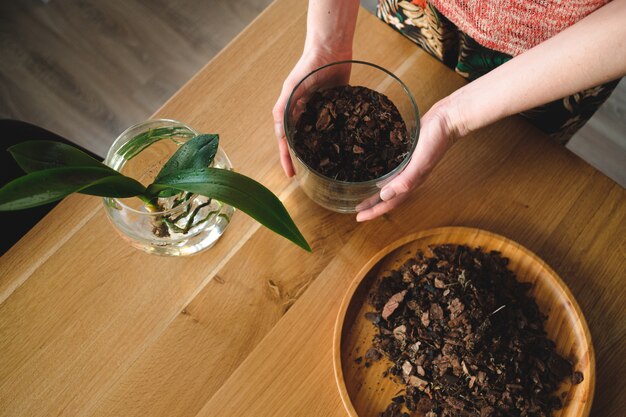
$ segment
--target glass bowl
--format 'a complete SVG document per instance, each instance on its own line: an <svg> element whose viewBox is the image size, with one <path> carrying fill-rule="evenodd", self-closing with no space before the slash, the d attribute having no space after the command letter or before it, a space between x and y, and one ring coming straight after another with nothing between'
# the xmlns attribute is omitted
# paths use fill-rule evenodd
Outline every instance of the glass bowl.
<svg viewBox="0 0 626 417"><path fill-rule="evenodd" d="M202 196L189 193L182 193L176 196L159 200L162 211L150 211L139 198L103 198L107 215L121 236L134 247L153 254L171 256L181 256L194 254L212 246L224 232L235 210L232 206ZM129 128L118 137L109 150L104 163L114 169L147 185L151 183L161 169L178 147L198 134L193 128L174 120L158 119L144 122ZM231 162L220 146L211 166L224 169L232 169Z"/></svg>
<svg viewBox="0 0 626 417"><path fill-rule="evenodd" d="M380 201L379 196L380 190L403 170L409 161L416 147L419 131L419 113L414 97L405 84L396 76L380 66L362 61L351 60L331 63L314 70L300 81L293 90L288 100L284 115L285 132L295 172L295 177L305 194L318 204L330 210L342 213L352 213L371 207ZM347 84L366 87L387 96L397 107L406 125L411 142L410 149L407 155L396 168L375 179L361 182L341 181L325 176L306 164L295 150L293 139L298 121L311 95L318 90Z"/></svg>

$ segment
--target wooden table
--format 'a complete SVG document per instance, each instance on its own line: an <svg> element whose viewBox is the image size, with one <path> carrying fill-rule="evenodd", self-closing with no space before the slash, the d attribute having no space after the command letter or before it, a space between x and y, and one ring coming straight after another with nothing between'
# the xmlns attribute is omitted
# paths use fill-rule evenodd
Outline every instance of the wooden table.
<svg viewBox="0 0 626 417"><path fill-rule="evenodd" d="M314 249L310 255L238 213L222 240L213 249L191 258L164 258L147 255L124 244L108 222L99 199L76 195L63 202L0 260L0 416L273 416L345 416L332 374L331 335L340 300L356 272L381 248L408 233L437 226L460 225L486 229L512 238L538 254L560 274L576 296L588 320L597 352L597 388L593 416L623 417L626 382L626 335L624 279L626 275L626 191L519 118L508 119L462 140L408 202L385 218L359 225L351 215L340 215L318 208L284 175L279 167L270 111L284 79L301 53L305 29L305 1L277 0L245 31L170 100L155 116L179 119L203 131L220 132L223 145L239 171L257 178L280 196ZM414 93L422 110L464 84L461 78L365 11L360 12L354 57L378 63L400 76ZM270 288L270 280L279 287L278 293Z"/></svg>

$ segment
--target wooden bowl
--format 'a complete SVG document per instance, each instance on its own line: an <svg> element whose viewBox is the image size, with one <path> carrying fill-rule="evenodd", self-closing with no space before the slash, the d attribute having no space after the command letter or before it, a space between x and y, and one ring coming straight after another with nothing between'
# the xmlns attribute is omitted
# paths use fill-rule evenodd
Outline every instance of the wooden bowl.
<svg viewBox="0 0 626 417"><path fill-rule="evenodd" d="M509 267L517 276L518 280L533 283L531 292L541 311L549 317L544 325L549 338L555 342L557 352L574 363L574 369L583 372L584 378L582 383L573 386L568 380L558 389L558 394L566 392L564 408L554 413L554 417L585 417L589 415L595 387L595 359L589 330L580 308L568 288L552 269L530 251L516 243L499 235L476 229L457 227L448 227L419 232L408 236L386 247L365 265L355 278L342 302L335 328L333 352L333 357L336 380L343 403L350 417L377 417L404 386L390 378L383 378L382 373L392 364L385 358L373 363L369 368L355 362L356 358L363 355L370 346L376 331L375 326L364 318L364 313L374 309L368 302L368 295L374 284L388 271L399 267L419 250L426 251L428 246L448 243L499 251L510 261Z"/></svg>

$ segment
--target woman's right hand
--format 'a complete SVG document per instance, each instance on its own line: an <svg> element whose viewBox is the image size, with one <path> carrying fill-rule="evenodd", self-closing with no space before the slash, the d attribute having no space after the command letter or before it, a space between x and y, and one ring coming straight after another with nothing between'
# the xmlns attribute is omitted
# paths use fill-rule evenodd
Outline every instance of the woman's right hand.
<svg viewBox="0 0 626 417"><path fill-rule="evenodd" d="M297 84L306 76L314 70L324 65L338 61L349 60L353 57L351 50L341 52L335 51L322 47L306 48L303 54L284 82L282 88L280 95L272 111L274 121L275 131L278 143L281 164L285 173L288 177L292 177L295 173L288 149L288 146L284 130L284 113L289 96ZM324 72L327 76L332 78L332 82L343 84L348 83L350 74L346 66L341 66L343 73L330 73ZM331 80L328 80L330 85Z"/></svg>

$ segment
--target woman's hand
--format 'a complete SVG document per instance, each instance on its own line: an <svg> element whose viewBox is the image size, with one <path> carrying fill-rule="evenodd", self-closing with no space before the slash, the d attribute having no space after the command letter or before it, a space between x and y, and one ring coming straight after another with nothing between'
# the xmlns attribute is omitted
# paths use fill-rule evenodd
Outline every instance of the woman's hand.
<svg viewBox="0 0 626 417"><path fill-rule="evenodd" d="M423 117L419 140L412 158L405 170L381 190L380 196L381 202L370 208L359 212L357 216L358 221L370 220L391 210L407 198L408 192L423 182L456 139L503 118L621 77L626 74L626 24L626 0L616 0L598 9L572 26L463 87L438 103Z"/></svg>
<svg viewBox="0 0 626 417"><path fill-rule="evenodd" d="M326 64L337 61L348 60L352 58L352 46L359 6L359 0L309 0L307 16L307 34L303 53L300 59L285 81L278 99L272 111L279 148L281 164L287 176L294 176L294 170L288 150L283 124L285 107L290 94L297 83L312 71ZM325 76L331 77L330 84L334 81L349 82L349 71L345 73L336 73Z"/></svg>
<svg viewBox="0 0 626 417"><path fill-rule="evenodd" d="M284 82L282 88L280 95L272 111L274 121L275 131L278 143L281 164L286 175L290 177L294 175L294 168L289 154L288 147L284 130L284 113L288 99L296 84L312 71L326 64L333 62L352 59L352 54L351 49L344 51L338 51L328 50L324 48L312 48L305 51L294 68ZM334 79L328 83L343 84L349 83L349 71L343 73L332 74L323 72ZM339 66L340 69L347 69L347 66Z"/></svg>
<svg viewBox="0 0 626 417"><path fill-rule="evenodd" d="M381 190L378 203L372 207L358 212L356 220L361 222L373 219L393 209L402 203L409 196L411 191L422 183L441 159L457 138L466 133L462 126L461 120L457 112L450 104L450 98L437 102L421 119L421 125L419 139L411 160L402 172Z"/></svg>

